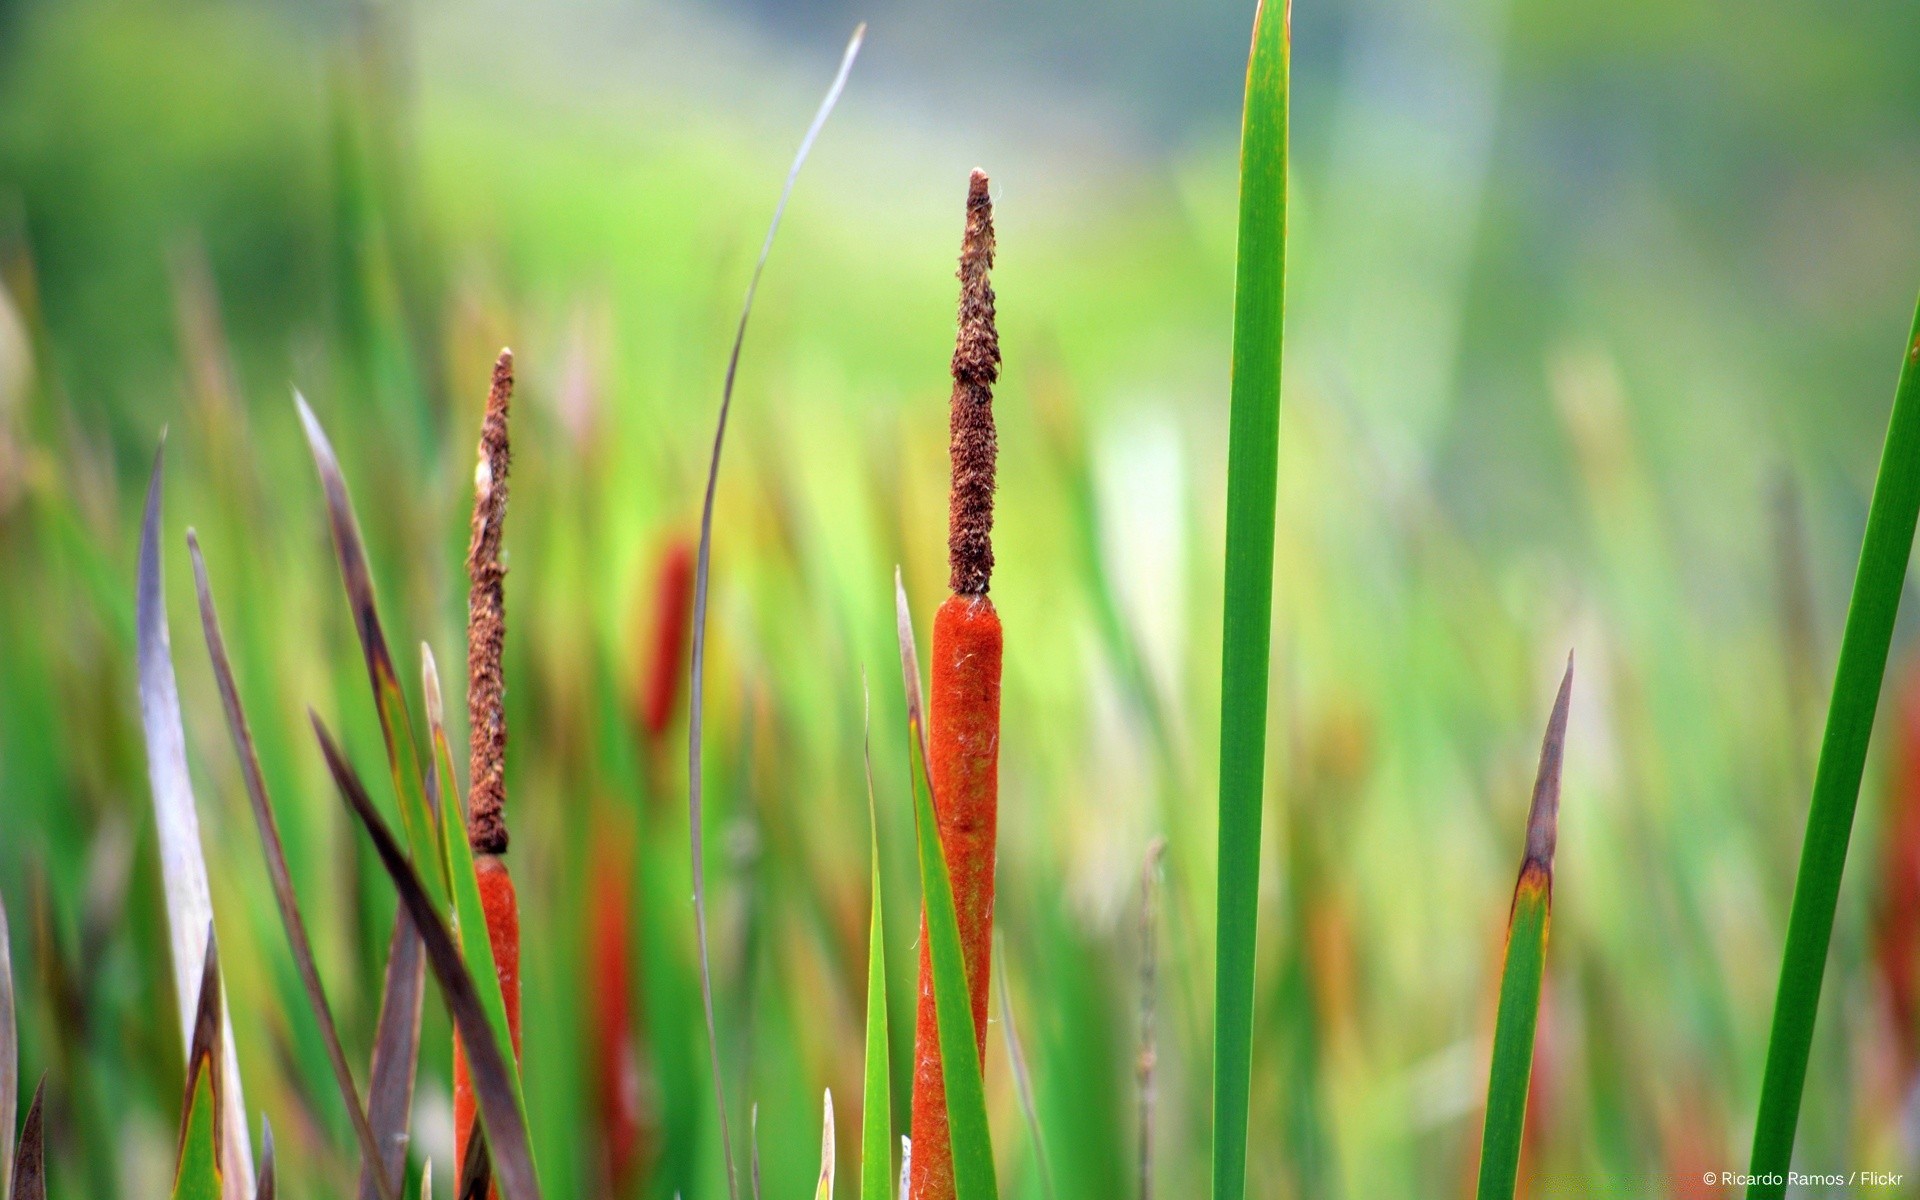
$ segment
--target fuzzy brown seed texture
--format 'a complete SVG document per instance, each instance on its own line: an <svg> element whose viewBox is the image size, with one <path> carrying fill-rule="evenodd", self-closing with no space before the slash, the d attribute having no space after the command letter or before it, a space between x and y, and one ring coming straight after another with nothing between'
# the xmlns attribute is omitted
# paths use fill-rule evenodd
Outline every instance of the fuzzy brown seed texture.
<svg viewBox="0 0 1920 1200"><path fill-rule="evenodd" d="M467 564L470 584L468 628L468 693L470 740L470 793L467 833L474 852L497 855L507 851L508 835L504 815L504 762L507 739L502 662L504 643L504 566L500 560L503 528L508 499L509 446L508 419L513 380L511 350L502 350L495 364L479 442L474 505Z"/></svg>
<svg viewBox="0 0 1920 1200"><path fill-rule="evenodd" d="M995 322L995 296L988 277L994 258L994 234L988 176L976 168L970 177L965 230L958 274L961 283L956 346L951 364L952 381L950 428L951 482L949 524L950 590L959 595L983 595L988 592L994 563L991 541L997 446L992 407L992 386L997 382L1001 358Z"/></svg>

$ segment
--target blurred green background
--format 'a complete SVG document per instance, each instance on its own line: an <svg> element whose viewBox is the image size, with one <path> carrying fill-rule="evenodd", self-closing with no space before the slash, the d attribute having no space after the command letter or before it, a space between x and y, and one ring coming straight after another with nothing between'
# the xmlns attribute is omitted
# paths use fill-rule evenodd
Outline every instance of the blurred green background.
<svg viewBox="0 0 1920 1200"><path fill-rule="evenodd" d="M509 810L524 917L528 1104L551 1194L603 1195L585 964L593 853L608 819L633 826L636 1062L649 1143L644 1195L724 1195L691 954L683 717L658 739L637 729L660 562L690 540L737 305L791 152L854 22L872 25L847 95L800 182L749 331L717 512L708 692L709 882L721 1043L738 1144L755 1104L766 1196L804 1194L816 1169L823 1087L840 1109L841 1195L854 1187L868 893L861 688L871 681L900 1132L905 1131L916 884L889 587L896 562L923 617L944 593L946 371L966 170L995 178L1004 369L995 597L1007 627L998 960L1035 1088L1044 1170L1014 1090L1002 1022L989 1029L988 1102L1009 1196L1134 1194L1143 856L1166 838L1157 905L1157 1193L1203 1195L1207 1162L1219 589L1239 91L1251 10L1243 5L831 3L330 4L11 0L0 4L0 887L11 921L26 1081L48 1070L54 1196L153 1196L169 1179L182 1079L132 657L137 504L161 429L169 426L165 537L175 654L250 1113L274 1120L288 1195L345 1195L357 1159L281 934L194 614L183 531L198 528L329 989L363 1080L392 895L327 783L302 715L313 704L376 779L381 743L290 392L306 394L343 454L404 675L417 640L460 662L471 453L493 353L511 344L520 370L508 552ZM1744 1164L1815 744L1920 256L1920 6L1687 0L1329 0L1296 10L1294 191L1251 1175L1258 1196L1464 1195L1472 1181L1502 938L1540 730L1567 649L1578 653L1556 900L1523 1183L1533 1196L1701 1194L1700 1174ZM1915 1170L1915 938L1899 916L1920 902L1920 817L1920 707L1888 702L1860 813L1800 1132L1807 1168ZM430 999L415 1143L452 1180L445 1014Z"/></svg>

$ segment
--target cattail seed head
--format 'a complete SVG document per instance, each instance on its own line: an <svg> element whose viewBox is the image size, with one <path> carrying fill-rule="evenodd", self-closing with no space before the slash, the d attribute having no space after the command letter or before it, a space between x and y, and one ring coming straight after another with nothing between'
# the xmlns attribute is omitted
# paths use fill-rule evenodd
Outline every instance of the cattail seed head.
<svg viewBox="0 0 1920 1200"><path fill-rule="evenodd" d="M988 176L977 168L970 176L964 237L958 273L961 284L956 347L951 364L952 384L950 426L951 484L949 522L950 589L958 595L984 595L989 589L993 560L991 540L997 445L992 408L992 386L997 382L1001 360L995 321L995 298L989 278L995 251Z"/></svg>
<svg viewBox="0 0 1920 1200"><path fill-rule="evenodd" d="M507 740L502 663L504 640L504 566L501 561L502 533L508 498L509 439L508 419L513 380L511 351L503 349L495 363L480 436L475 479L475 496L467 564L470 584L468 631L468 693L470 736L470 794L467 820L470 845L477 853L500 854L507 850L508 836L504 816L504 760Z"/></svg>

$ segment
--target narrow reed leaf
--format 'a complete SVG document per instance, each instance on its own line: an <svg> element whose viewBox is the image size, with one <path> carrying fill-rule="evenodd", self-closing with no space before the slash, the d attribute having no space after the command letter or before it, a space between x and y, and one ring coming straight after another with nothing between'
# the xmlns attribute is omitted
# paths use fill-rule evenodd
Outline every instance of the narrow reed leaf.
<svg viewBox="0 0 1920 1200"><path fill-rule="evenodd" d="M329 527L372 689L403 824L413 856L421 861L436 862L440 859L435 846L436 830L425 801L423 780L411 722L378 613L374 587L359 524L333 447L305 399L296 390L294 399L325 494ZM426 873L425 880L437 901L444 898L447 882L437 868Z"/></svg>
<svg viewBox="0 0 1920 1200"><path fill-rule="evenodd" d="M1543 738L1536 781L1530 805L1524 858L1513 894L1486 1103L1478 1187L1478 1200L1511 1200L1515 1190L1525 1119L1549 924L1563 753L1573 674L1571 653Z"/></svg>
<svg viewBox="0 0 1920 1200"><path fill-rule="evenodd" d="M942 849L927 767L929 759L918 661L910 611L900 572L896 566L896 616L909 728L911 788L915 807L915 823L940 1046L961 1048L959 1053L941 1053L956 1200L998 1200L980 1060L972 1050L977 1046L952 887Z"/></svg>
<svg viewBox="0 0 1920 1200"><path fill-rule="evenodd" d="M422 942L404 905L396 912L385 963L381 998L370 1065L367 1117L378 1151L377 1159L363 1163L357 1194L360 1200L372 1200L377 1195L373 1169L375 1160L388 1180L397 1179L405 1171L424 1002L426 965Z"/></svg>
<svg viewBox="0 0 1920 1200"><path fill-rule="evenodd" d="M1261 0L1256 12L1244 103L1231 381L1221 697L1214 1053L1212 1194L1215 1200L1240 1200L1244 1196L1251 1068L1259 855L1264 776L1284 299L1287 188L1290 1Z"/></svg>
<svg viewBox="0 0 1920 1200"><path fill-rule="evenodd" d="M45 1200L46 1194L44 1166L44 1122L43 1111L45 1083L44 1075L36 1086L11 1162L11 1185L7 1194L11 1200Z"/></svg>
<svg viewBox="0 0 1920 1200"><path fill-rule="evenodd" d="M513 1046L508 1015L482 901L472 848L467 835L464 813L445 728L441 686L431 649L422 643L422 669L429 724L435 752L435 786L441 790L440 816L443 826L440 844L450 860L449 875L453 885L454 941L473 979L485 982L476 990L487 1020L500 1046ZM517 1059L509 1053L505 1065L514 1105L525 1121L524 1094ZM466 937L467 931L476 931L478 936Z"/></svg>
<svg viewBox="0 0 1920 1200"><path fill-rule="evenodd" d="M276 1200L277 1183L276 1155L271 1123L263 1117L263 1132L262 1151L255 1191L255 1200Z"/></svg>
<svg viewBox="0 0 1920 1200"><path fill-rule="evenodd" d="M1157 935L1158 919L1156 879L1168 845L1165 836L1156 836L1145 851L1141 874L1139 998L1139 1021L1136 1059L1137 1115L1137 1179L1139 1200L1152 1200L1153 1154L1157 1056L1157 994L1158 978Z"/></svg>
<svg viewBox="0 0 1920 1200"><path fill-rule="evenodd" d="M220 697L265 856L269 879L294 960L321 1034L323 1046L367 1165L381 1162L380 1151L347 1061L335 1019L318 971L304 919L300 913L278 825L268 794L248 721L243 711L196 532L189 528L187 536L202 625ZM378 1200L399 1200L385 1169L372 1173Z"/></svg>
<svg viewBox="0 0 1920 1200"><path fill-rule="evenodd" d="M749 1146L749 1175L751 1200L761 1200L761 1167L757 1132L758 1120L758 1105L756 1101L750 1109Z"/></svg>
<svg viewBox="0 0 1920 1200"><path fill-rule="evenodd" d="M186 1072L187 1079L173 1193L175 1200L214 1200L222 1194L223 1158L220 1133L223 1122L224 1099L219 1067L222 1056L223 1007L221 1001L223 987L218 965L217 944L209 927Z"/></svg>
<svg viewBox="0 0 1920 1200"><path fill-rule="evenodd" d="M201 965L205 962L213 919L206 866L202 851L196 807L186 760L182 718L164 598L160 536L164 440L155 457L144 508L137 574L136 614L138 669L142 724L155 811L176 994L182 1021L182 1048L191 1055ZM225 1200L247 1200L252 1190L252 1163L238 1066L229 1026L223 1033L224 1154L229 1182Z"/></svg>
<svg viewBox="0 0 1920 1200"><path fill-rule="evenodd" d="M1789 921L1751 1157L1751 1173L1762 1180L1749 1187L1749 1197L1784 1196L1837 902L1859 790L1920 507L1920 311L1918 307L1906 346L1848 610L1815 777Z"/></svg>
<svg viewBox="0 0 1920 1200"><path fill-rule="evenodd" d="M539 1200L540 1194L517 1077L510 1055L504 1053L506 1026L496 989L477 988L454 934L439 913L412 863L383 821L359 779L316 714L309 717L338 790L371 839L382 864L414 922L457 1031L466 1048L477 1100L505 1200ZM491 1010L482 997L485 990L495 993Z"/></svg>
<svg viewBox="0 0 1920 1200"><path fill-rule="evenodd" d="M871 767L870 700L863 677L863 753L870 823L870 926L865 1028L865 1064L862 1104L862 1152L860 1170L860 1200L889 1200L891 1156L891 1100L884 928L877 813Z"/></svg>
<svg viewBox="0 0 1920 1200"><path fill-rule="evenodd" d="M19 1083L17 1031L8 921L4 901L0 899L0 1195L11 1195L12 1166L15 1148L15 1124Z"/></svg>
<svg viewBox="0 0 1920 1200"><path fill-rule="evenodd" d="M1054 1200L1056 1194L1039 1118L1030 1071L1013 1010L1007 978L1007 959L1003 942L996 948L996 957L1001 966L996 982L997 1000L1001 1025L1023 1118L1026 1124L1039 1176L1043 1200ZM1002 941L996 932L996 942Z"/></svg>
<svg viewBox="0 0 1920 1200"><path fill-rule="evenodd" d="M835 1148L834 1115L831 1090L826 1088L824 1095L824 1110L821 1149L821 1164L817 1182L815 1200L832 1200L835 1171Z"/></svg>
<svg viewBox="0 0 1920 1200"><path fill-rule="evenodd" d="M703 851L702 795L703 781L702 742L706 619L708 610L713 514L720 464L738 365L757 286L800 170L841 95L865 35L865 23L855 28L834 78L802 140L791 165L750 278L729 355L704 494L695 575L689 698L689 806L693 893L703 1008L729 1197L737 1200L738 1189L712 1000L712 977L706 914Z"/></svg>

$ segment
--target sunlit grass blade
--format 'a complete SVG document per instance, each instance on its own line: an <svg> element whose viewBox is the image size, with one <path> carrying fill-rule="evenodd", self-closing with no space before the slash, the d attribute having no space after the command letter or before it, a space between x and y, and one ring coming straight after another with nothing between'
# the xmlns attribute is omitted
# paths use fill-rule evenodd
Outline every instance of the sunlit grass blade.
<svg viewBox="0 0 1920 1200"><path fill-rule="evenodd" d="M821 1150L821 1163L816 1188L815 1200L832 1200L835 1174L835 1150L834 1117L831 1089L827 1089L824 1094L824 1108Z"/></svg>
<svg viewBox="0 0 1920 1200"><path fill-rule="evenodd" d="M865 1060L862 1105L862 1151L860 1169L860 1200L890 1200L891 1136L891 1098L883 907L877 815L872 775L870 733L870 698L863 694L863 752L870 824L870 925L865 1027Z"/></svg>
<svg viewBox="0 0 1920 1200"><path fill-rule="evenodd" d="M221 1139L224 1099L219 1067L222 1056L223 1008L221 1001L222 988L216 942L209 927L200 987L193 1017L193 1034L186 1075L187 1080L172 1196L177 1200L216 1200L221 1195L223 1171Z"/></svg>
<svg viewBox="0 0 1920 1200"><path fill-rule="evenodd" d="M277 1170L276 1155L271 1123L263 1117L262 1149L254 1200L276 1200L277 1186Z"/></svg>
<svg viewBox="0 0 1920 1200"><path fill-rule="evenodd" d="M1138 1200L1152 1200L1154 1172L1154 1139L1157 1068L1158 917L1156 879L1168 845L1165 837L1155 837L1145 852L1141 873L1139 1003L1136 1062L1137 1112L1137 1180Z"/></svg>
<svg viewBox="0 0 1920 1200"><path fill-rule="evenodd" d="M213 913L194 797L186 760L184 732L164 596L160 534L164 442L156 453L143 513L138 565L136 605L138 671L142 721L156 820L176 994L182 1021L183 1047L190 1056L200 975L213 925ZM223 1032L224 1157L229 1185L226 1200L246 1200L252 1189L252 1164L238 1065L229 1028Z"/></svg>
<svg viewBox="0 0 1920 1200"><path fill-rule="evenodd" d="M704 494L696 563L692 626L689 704L689 798L691 866L702 1000L729 1197L737 1198L738 1190L712 997L712 976L706 914L703 853L702 752L705 645L714 505L722 454L737 370L757 287L799 173L825 123L838 102L864 38L865 23L855 28L834 78L802 140L791 165L750 277L729 355Z"/></svg>
<svg viewBox="0 0 1920 1200"><path fill-rule="evenodd" d="M507 1045L505 1017L497 986L480 989L462 956L461 944L438 910L409 858L379 815L360 780L317 715L309 713L312 725L341 797L368 834L384 868L413 919L457 1031L465 1045L481 1117L490 1142L494 1165L505 1200L539 1200L539 1189L516 1068L503 1047ZM469 858L464 879L472 887L472 871ZM461 880L461 863L455 859L456 884ZM491 1006L484 998L491 991Z"/></svg>
<svg viewBox="0 0 1920 1200"><path fill-rule="evenodd" d="M9 928L4 901L0 901L0 1195L10 1195L15 1142L15 1123L18 1089L18 1048Z"/></svg>
<svg viewBox="0 0 1920 1200"><path fill-rule="evenodd" d="M248 721L242 707L197 535L190 528L187 536L204 636L226 719L265 856L269 878L294 961L321 1034L323 1045L366 1163L372 1168L382 1159L350 1069L295 894L277 821L270 801ZM379 1200L398 1200L388 1170L374 1169L373 1178Z"/></svg>
<svg viewBox="0 0 1920 1200"><path fill-rule="evenodd" d="M46 1194L44 1166L44 1121L43 1112L45 1081L44 1076L36 1086L11 1162L11 1185L7 1194L11 1200L45 1200Z"/></svg>
<svg viewBox="0 0 1920 1200"><path fill-rule="evenodd" d="M414 858L435 864L423 877L437 901L445 896L446 884L436 843L437 831L425 800L424 783L411 721L378 613L370 567L357 517L333 446L303 396L295 392L295 402L325 495L329 527L373 692L401 817Z"/></svg>
<svg viewBox="0 0 1920 1200"><path fill-rule="evenodd" d="M1525 1121L1550 915L1562 762L1573 675L1571 654L1544 734L1537 775L1529 812L1525 853L1513 895L1489 1079L1478 1187L1478 1200L1511 1200L1515 1188Z"/></svg>
<svg viewBox="0 0 1920 1200"><path fill-rule="evenodd" d="M998 1194L980 1060L971 1050L977 1045L952 886L942 848L927 769L929 760L916 645L903 581L896 567L896 615L909 727L910 785L914 803L916 838L940 1045L962 1049L941 1056L956 1200L996 1200Z"/></svg>
<svg viewBox="0 0 1920 1200"><path fill-rule="evenodd" d="M1864 765L1920 509L1920 312L1918 308L1907 343L1870 508L1846 622L1816 771L1786 939L1752 1151L1751 1174L1782 1182L1753 1184L1750 1197L1784 1196L1839 892Z"/></svg>
<svg viewBox="0 0 1920 1200"><path fill-rule="evenodd" d="M1264 779L1284 302L1287 191L1290 3L1262 0L1256 12L1244 102L1231 380L1221 693L1213 1106L1212 1194L1215 1200L1241 1200L1245 1187L1252 1039L1260 833Z"/></svg>
<svg viewBox="0 0 1920 1200"><path fill-rule="evenodd" d="M1055 1192L1050 1164L1040 1122L1030 1070L1014 1012L1007 980L1008 962L1003 941L996 930L996 960L1000 965L995 982L999 1018L1017 1095L1033 1152L1043 1200L1054 1200Z"/></svg>

